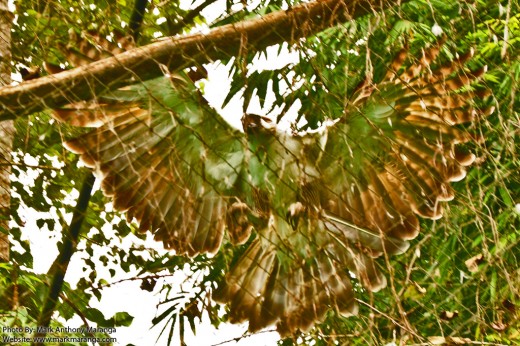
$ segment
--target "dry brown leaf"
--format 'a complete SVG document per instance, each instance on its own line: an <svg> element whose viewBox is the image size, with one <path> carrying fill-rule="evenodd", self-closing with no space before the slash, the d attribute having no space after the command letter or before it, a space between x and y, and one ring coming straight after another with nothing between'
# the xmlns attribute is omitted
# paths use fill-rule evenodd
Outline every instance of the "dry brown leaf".
<svg viewBox="0 0 520 346"><path fill-rule="evenodd" d="M468 269L471 273L474 273L478 271L478 266L483 260L483 255L481 254L479 254L465 261L465 264Z"/></svg>

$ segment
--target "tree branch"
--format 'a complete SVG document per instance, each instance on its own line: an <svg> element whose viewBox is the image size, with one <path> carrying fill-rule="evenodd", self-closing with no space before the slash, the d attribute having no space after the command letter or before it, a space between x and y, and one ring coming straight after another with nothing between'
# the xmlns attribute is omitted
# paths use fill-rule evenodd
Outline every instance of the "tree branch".
<svg viewBox="0 0 520 346"><path fill-rule="evenodd" d="M62 250L49 270L48 276L52 276L52 281L39 318L37 325L43 327L48 327L63 285L64 279L70 260L76 249L81 228L90 199L95 177L90 171L83 181L80 193L74 213L70 225L68 234L65 236ZM46 334L45 328L35 333L34 337L44 337ZM32 345L43 345L43 343L34 341Z"/></svg>
<svg viewBox="0 0 520 346"><path fill-rule="evenodd" d="M217 0L206 0L196 8L187 13L185 17L177 23L171 25L169 29L169 35L173 36L181 32L183 28L194 23L195 18L199 16L202 11L207 7L215 2Z"/></svg>
<svg viewBox="0 0 520 346"><path fill-rule="evenodd" d="M9 262L10 258L9 227L9 221L11 213L11 179L10 181L11 166L0 168L0 262ZM13 13L8 10L8 0L0 0L0 86L9 85L11 81L11 25L13 18ZM12 122L4 122L0 124L0 163L6 163L11 161L11 154L13 142L14 126Z"/></svg>
<svg viewBox="0 0 520 346"><path fill-rule="evenodd" d="M131 82L130 78L145 80L157 77L163 74L159 64L166 65L171 72L191 66L210 62L225 57L235 56L245 48L240 45L247 41L249 52L258 51L275 44L286 42L290 43L373 11L380 10L405 1L393 0L382 1L376 0L319 0L303 4L286 11L278 11L253 20L249 20L216 28L205 34L201 33L178 37L172 37L107 58L79 68L25 82L16 86L0 88L0 120L12 119L48 108L55 108L71 102L90 99L103 92L114 89Z"/></svg>
<svg viewBox="0 0 520 346"><path fill-rule="evenodd" d="M130 32L133 37L136 43L138 39L140 34L140 29L143 22L147 4L148 4L148 0L135 0L134 7L131 16L129 26Z"/></svg>

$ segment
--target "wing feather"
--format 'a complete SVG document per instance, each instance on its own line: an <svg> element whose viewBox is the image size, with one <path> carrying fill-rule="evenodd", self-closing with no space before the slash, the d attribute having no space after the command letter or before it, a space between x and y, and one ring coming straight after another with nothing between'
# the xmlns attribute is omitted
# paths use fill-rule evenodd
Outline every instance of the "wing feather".
<svg viewBox="0 0 520 346"><path fill-rule="evenodd" d="M470 71L463 66L472 55L471 51L446 64L436 64L441 51L441 43L422 51L420 58L409 63L408 47L401 50L380 82L374 84L370 75L357 88L341 119L320 133L296 134L281 131L259 116L248 115L243 119L245 134L233 130L200 97L196 88L185 74L163 77L128 86L100 96L97 100L77 103L54 112L58 120L85 127L95 127L92 131L67 143L69 148L80 155L84 162L98 171L104 193L113 198L115 209L126 210L128 220L137 219L141 231L150 230L166 247L190 256L218 251L227 227L230 241L235 245L250 241L212 297L229 305L231 322L249 321L249 329L254 332L275 323L282 336L312 328L331 308L346 316L358 313L353 291L363 289L375 292L386 286L386 278L381 272L376 258L383 254L399 254L407 250L409 243L419 232L419 216L434 219L443 216L443 202L455 197L450 182L462 179L475 156L455 146L476 138L463 125L481 115L471 100L486 93L473 90L472 83L481 77L486 68ZM90 45L80 42L78 47L64 47L75 66L110 54L115 49L99 35L90 35ZM257 232L252 236L253 224Z"/></svg>
<svg viewBox="0 0 520 346"><path fill-rule="evenodd" d="M352 272L368 286L376 290L384 286L384 277L376 269L375 261L344 239L342 235L326 228L325 222L308 213L300 222L295 230L283 217L271 215L269 227L259 232L258 236L252 243L227 275L225 281L213 295L214 300L230 303L230 319L235 322L249 321L249 329L254 332L274 323L282 336L288 335L297 330L308 331L316 321L323 320L327 310L332 307L343 314L348 315L356 313L357 308L348 271Z"/></svg>
<svg viewBox="0 0 520 346"><path fill-rule="evenodd" d="M478 113L471 100L481 92L470 90L461 90L480 78L485 71L485 67L472 71L465 71L463 64L472 57L472 51L436 68L434 64L440 52L440 44L424 50L420 60L403 69L407 57L406 48L402 50L391 65L384 79L373 88L368 83L357 92L363 97L356 96L344 119L330 128L321 167L324 177L342 177L331 191L329 199L333 200L331 211L347 220L372 230L400 236L404 239L412 239L418 233L418 222L414 214L435 219L442 215L442 201L452 200L454 194L448 182L463 179L466 167L474 160L474 155L465 153L455 147L456 143L464 143L476 138L465 129L455 126L474 120ZM332 163L332 159L339 156L342 152L350 156L350 160ZM339 205L347 211L338 210Z"/></svg>
<svg viewBox="0 0 520 346"><path fill-rule="evenodd" d="M237 180L240 173L243 157L242 135L225 124L213 110L199 100L195 89L186 90L187 86L194 87L179 75L173 80L163 77L135 86L133 91L127 87L119 92L113 92L100 99L110 103L94 110L94 106L74 105L56 117L60 120L70 120L73 114L85 112L78 122L86 126L101 125L92 131L67 143L68 147L80 155L86 164L97 169L102 180L102 188L105 194L113 197L115 209L126 210L128 220L137 219L141 231L150 230L155 233L155 239L163 242L167 248L175 249L177 253L194 256L200 253L217 251L221 243L226 224L227 196ZM159 94L149 95L147 90L160 90Z"/></svg>

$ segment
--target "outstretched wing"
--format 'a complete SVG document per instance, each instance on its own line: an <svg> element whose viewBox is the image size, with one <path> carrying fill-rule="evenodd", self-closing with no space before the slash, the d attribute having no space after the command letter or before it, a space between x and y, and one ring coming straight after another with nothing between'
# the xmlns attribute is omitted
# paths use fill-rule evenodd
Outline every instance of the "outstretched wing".
<svg viewBox="0 0 520 346"><path fill-rule="evenodd" d="M237 179L243 158L243 148L240 139L241 134L227 125L219 116L208 107L201 106L200 100L193 100L198 94L186 77L181 79L178 75L173 78L158 78L102 97L94 111L97 119L104 119L103 125L86 135L66 143L71 150L79 154L87 165L95 168L103 179L101 187L106 195L113 197L114 208L126 211L128 220L136 218L142 231L151 230L155 233L155 239L163 242L167 248L175 249L178 253L193 256L199 253L218 251L225 228L228 203L225 191L230 191ZM81 110L84 115L88 112Z"/></svg>
<svg viewBox="0 0 520 346"><path fill-rule="evenodd" d="M418 215L434 219L443 215L441 202L454 198L449 182L461 179L475 157L456 146L473 138L460 124L472 121L476 114L471 102L477 93L466 88L485 71L466 71L463 65L471 53L442 66L434 66L439 47L424 51L421 61L404 64L408 53L401 52L381 82L373 83L368 79L358 88L342 119L321 133L294 136L262 123L261 117L249 115L244 118L245 135L232 129L216 112L206 105L190 79L183 73L139 83L103 95L92 101L74 104L55 112L56 118L81 126L97 126L92 132L67 143L68 147L80 154L84 162L100 173L104 193L113 197L115 209L126 210L128 219L137 218L141 230L151 230L167 247L187 255L218 251L226 226L233 243L243 243L249 239L253 223L257 231L244 253L236 262L213 296L216 300L229 304L231 321L249 321L249 330L254 331L275 323L282 335L310 329L331 307L346 316L357 312L351 277L355 277L367 290L376 291L386 286L386 279L380 272L374 258L383 253L392 254L402 253L419 231ZM95 58L90 45L80 46L79 62ZM101 40L99 47L110 46Z"/></svg>
<svg viewBox="0 0 520 346"><path fill-rule="evenodd" d="M404 240L415 238L419 230L418 216L434 219L442 217L442 202L454 198L450 182L461 180L465 175L465 167L474 162L475 156L462 150L457 144L468 142L476 137L459 125L473 121L477 114L473 101L476 95L485 96L469 88L471 82L479 78L485 71L485 67L475 71L465 70L463 64L472 56L472 52L444 65L436 65L435 61L440 49L438 45L424 51L421 59L405 69L401 67L408 57L407 50L402 50L392 64L383 80L376 84L367 82L358 89L346 111L345 117L330 129L328 142L323 154L321 169L325 177L334 177L335 181L330 187L328 195L329 202L325 209L333 215L379 234Z"/></svg>
<svg viewBox="0 0 520 346"><path fill-rule="evenodd" d="M175 249L178 254L195 255L218 250L224 233L229 199L226 194L231 191L238 177L244 156L242 133L232 128L210 107L204 102L194 84L183 72L139 83L99 96L96 100L72 104L53 112L57 119L79 126L96 128L90 132L66 143L67 147L80 155L86 165L95 169L102 180L101 186L104 193L112 197L115 209L125 211L128 220L137 219L141 231L150 230L155 233L155 239L164 243L167 248ZM78 53L67 46L68 55L74 57L71 61L78 65L95 59L103 52L92 44L81 44ZM95 35L94 40L103 43L99 47L109 47L110 43Z"/></svg>
<svg viewBox="0 0 520 346"><path fill-rule="evenodd" d="M214 299L230 304L230 319L236 322L249 321L250 330L255 331L274 323L282 335L308 330L315 322L323 320L326 310L332 308L345 315L354 314L357 310L351 278L355 277L367 290L376 291L386 286L386 279L380 272L374 258L384 253L397 254L407 250L409 240L419 233L418 215L434 219L443 215L441 202L454 198L449 182L463 179L466 167L474 160L474 156L459 149L457 145L475 137L459 125L473 120L477 113L472 104L476 92L463 90L485 70L470 72L462 66L471 54L442 66L434 66L439 46L426 51L419 63L412 61L408 68L401 68L407 57L406 51L402 51L393 63L384 80L376 84L367 81L357 90L342 119L327 129L323 135L313 134L292 137L299 145L288 145L279 134L267 147L272 151L254 151L260 133L250 137L252 152L267 170L280 172L277 178L264 179L274 188L262 187L272 198L265 197L272 207L267 226L258 232L257 237L227 275L226 280L214 294ZM300 174L282 174L296 166L300 168ZM293 204L276 202L285 197L294 200ZM285 147L285 154L272 150L278 146Z"/></svg>

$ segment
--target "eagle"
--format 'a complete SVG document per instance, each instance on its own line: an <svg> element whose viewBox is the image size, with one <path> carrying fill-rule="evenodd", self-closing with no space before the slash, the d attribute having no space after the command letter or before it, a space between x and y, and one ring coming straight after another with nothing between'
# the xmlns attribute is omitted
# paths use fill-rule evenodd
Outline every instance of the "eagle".
<svg viewBox="0 0 520 346"><path fill-rule="evenodd" d="M356 314L358 309L354 291L362 289L377 292L385 287L386 279L377 262L378 257L404 253L420 230L419 218L438 219L443 215L443 204L455 197L450 183L464 179L467 167L475 161L475 155L463 149L460 144L480 140L466 125L491 112L477 109L473 100L487 95L472 86L486 71L485 67L472 71L465 66L474 51L460 55L446 63L438 62L442 41L422 50L419 57L411 57L407 46L400 50L377 84L368 75L351 94L342 114L333 116L314 132L282 129L268 117L246 113L242 119L243 131L233 127L208 104L190 76L182 71L143 81L134 80L124 87L99 95L93 100L72 103L52 112L57 120L92 130L65 143L66 147L79 155L84 163L95 170L104 194L111 198L115 209L126 212L127 221L137 220L140 231L153 233L155 239L179 255L215 254L224 242L244 246L245 250L212 294L214 300L228 305L230 322L248 322L251 333L274 324L282 336L307 331L331 310L345 316ZM90 35L89 41L77 40L63 48L73 66L79 66L131 47L131 41L110 42L98 35Z"/></svg>

